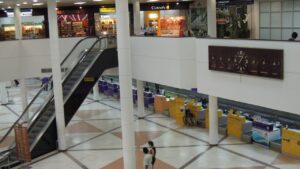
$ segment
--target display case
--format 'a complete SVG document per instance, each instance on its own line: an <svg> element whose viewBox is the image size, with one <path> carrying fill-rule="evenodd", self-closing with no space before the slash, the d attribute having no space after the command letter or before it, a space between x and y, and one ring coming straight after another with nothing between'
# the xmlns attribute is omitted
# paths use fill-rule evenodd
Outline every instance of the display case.
<svg viewBox="0 0 300 169"><path fill-rule="evenodd" d="M41 38L45 38L45 34L43 26L43 24L42 23L26 22L28 23L23 23L22 25L22 29L23 39L30 39Z"/></svg>

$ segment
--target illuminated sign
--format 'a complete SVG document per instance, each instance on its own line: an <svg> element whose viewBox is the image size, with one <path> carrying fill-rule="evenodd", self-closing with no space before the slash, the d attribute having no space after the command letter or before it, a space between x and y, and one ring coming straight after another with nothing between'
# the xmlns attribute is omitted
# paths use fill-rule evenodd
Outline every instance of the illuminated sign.
<svg viewBox="0 0 300 169"><path fill-rule="evenodd" d="M116 9L114 8L100 8L100 13L115 13L116 11Z"/></svg>
<svg viewBox="0 0 300 169"><path fill-rule="evenodd" d="M254 0L217 0L217 6L221 6L236 5L242 5L253 4L254 2Z"/></svg>

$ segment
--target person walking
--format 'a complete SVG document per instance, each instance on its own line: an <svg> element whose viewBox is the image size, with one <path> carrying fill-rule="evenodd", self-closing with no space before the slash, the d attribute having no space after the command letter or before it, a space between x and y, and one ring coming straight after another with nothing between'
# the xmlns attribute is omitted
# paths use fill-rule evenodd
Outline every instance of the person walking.
<svg viewBox="0 0 300 169"><path fill-rule="evenodd" d="M143 148L144 156L143 165L143 169L152 169L152 157L153 157L149 152L148 148L146 147Z"/></svg>
<svg viewBox="0 0 300 169"><path fill-rule="evenodd" d="M154 166L156 159L156 147L154 145L153 141L148 141L149 148L150 150L149 149L151 156L152 154L152 168L154 168Z"/></svg>

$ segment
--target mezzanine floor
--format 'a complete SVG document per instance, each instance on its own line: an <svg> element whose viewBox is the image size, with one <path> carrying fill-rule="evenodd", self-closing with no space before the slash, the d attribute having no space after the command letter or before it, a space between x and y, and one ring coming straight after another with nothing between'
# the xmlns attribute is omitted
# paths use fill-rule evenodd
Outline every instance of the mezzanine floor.
<svg viewBox="0 0 300 169"><path fill-rule="evenodd" d="M246 144L237 139L223 136L219 137L219 146L212 147L208 145L208 134L207 129L182 127L176 124L174 120L162 114L154 114L150 111L147 111L147 115L144 120L135 118L135 125L137 169L142 169L142 161L143 155L140 148L146 146L147 140L153 140L157 148L157 162L154 169L173 169L177 168L196 169L279 169L300 169L300 159L289 157L267 149L259 145L253 144ZM119 101L102 95L100 101L94 101L91 97L87 98L69 125L66 130L68 150L64 152L54 152L33 161L30 167L34 169L122 169L122 139ZM10 89L10 96L14 103L6 106L0 106L0 135L3 135L7 129L17 118L21 112L21 100L18 87ZM28 94L31 99L37 90L32 88ZM0 145L0 150L6 147L9 142L6 142Z"/></svg>

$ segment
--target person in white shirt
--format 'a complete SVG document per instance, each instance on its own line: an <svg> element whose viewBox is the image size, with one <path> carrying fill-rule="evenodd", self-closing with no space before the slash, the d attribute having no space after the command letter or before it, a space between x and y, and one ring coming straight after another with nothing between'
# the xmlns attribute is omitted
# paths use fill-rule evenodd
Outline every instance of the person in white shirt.
<svg viewBox="0 0 300 169"><path fill-rule="evenodd" d="M143 148L144 156L143 166L145 166L142 168L147 169L152 169L152 156L149 152L148 148L145 147Z"/></svg>

